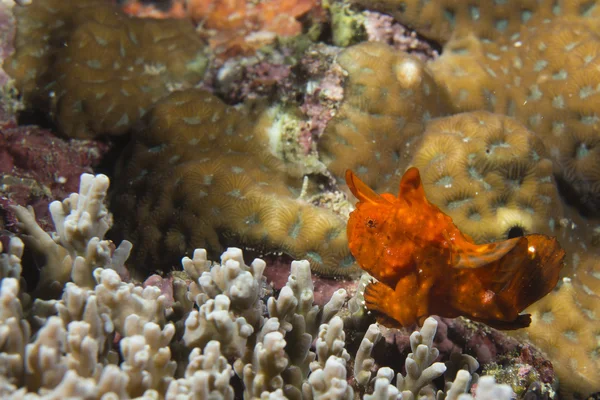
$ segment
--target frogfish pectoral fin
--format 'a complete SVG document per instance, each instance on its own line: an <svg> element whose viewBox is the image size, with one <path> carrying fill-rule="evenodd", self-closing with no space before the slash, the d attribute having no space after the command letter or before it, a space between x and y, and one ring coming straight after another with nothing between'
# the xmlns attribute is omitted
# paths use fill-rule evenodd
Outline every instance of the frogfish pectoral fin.
<svg viewBox="0 0 600 400"><path fill-rule="evenodd" d="M529 315L520 314L523 310L547 294L555 287L564 263L565 253L556 238L535 234L516 238L515 245L502 256L497 256L507 249L500 247L501 251L490 258L488 263L477 267L471 262L456 271L454 292L450 303L454 309L461 311L464 315L502 329L516 329L529 325ZM465 297L465 287L470 294Z"/></svg>
<svg viewBox="0 0 600 400"><path fill-rule="evenodd" d="M398 298L396 298L394 289L393 289L381 282L371 282L366 286L364 294L365 306L370 312L373 312L378 322L390 328L399 328L404 325L398 320L398 316L394 315L394 310L398 310L402 307Z"/></svg>
<svg viewBox="0 0 600 400"><path fill-rule="evenodd" d="M479 268L499 260L505 256L516 247L527 244L527 239L523 237L518 237L509 240L479 245L469 243L461 244L460 248L457 246L452 249L451 260L451 264L455 268L462 269L475 268Z"/></svg>

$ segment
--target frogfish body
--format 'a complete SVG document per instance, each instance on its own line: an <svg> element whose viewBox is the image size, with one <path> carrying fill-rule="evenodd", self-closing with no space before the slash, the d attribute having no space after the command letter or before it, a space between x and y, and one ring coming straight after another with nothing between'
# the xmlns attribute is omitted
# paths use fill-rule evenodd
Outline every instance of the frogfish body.
<svg viewBox="0 0 600 400"><path fill-rule="evenodd" d="M347 232L350 249L361 268L375 277L378 281L367 284L364 295L366 308L377 315L379 321L389 326L407 326L420 322L430 315L454 318L464 316L501 329L516 329L528 326L532 320L530 314L519 314L528 306L541 298L555 287L564 261L565 253L555 238L539 234L534 234L492 243L479 245L455 226L451 218L427 200L417 168L409 168L402 178L398 197L388 193L378 195L349 170L345 173L347 184L358 201L356 208L350 215Z"/></svg>

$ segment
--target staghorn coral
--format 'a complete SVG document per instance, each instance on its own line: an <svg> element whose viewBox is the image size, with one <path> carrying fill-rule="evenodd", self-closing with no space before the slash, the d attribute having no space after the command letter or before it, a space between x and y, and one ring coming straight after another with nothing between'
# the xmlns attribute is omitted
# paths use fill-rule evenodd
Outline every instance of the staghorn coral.
<svg viewBox="0 0 600 400"><path fill-rule="evenodd" d="M388 46L378 43L365 43L345 49L336 60L349 75L344 88L344 100L335 117L328 125L318 143L318 149L321 157L331 172L340 180L346 169L355 170L370 187L380 188L384 185L394 185L400 180L396 175L401 174L408 163L411 152L424 128L424 124L431 118L446 114L451 111L444 93L438 90L428 69L421 61L406 54L394 51Z"/></svg>
<svg viewBox="0 0 600 400"><path fill-rule="evenodd" d="M192 86L202 79L207 60L203 53L204 42L195 35L193 25L181 20L149 20L129 18L116 7L99 0L78 1L76 5L58 0L42 0L23 6L15 6L17 29L15 52L5 63L7 72L16 80L16 85L28 107L49 111L59 127L62 134L71 137L88 138L104 134L117 135L125 133L146 111L153 103L173 90L181 87Z"/></svg>
<svg viewBox="0 0 600 400"><path fill-rule="evenodd" d="M562 212L555 183L552 174L552 165L541 140L513 119L483 111L459 114L449 117L436 119L427 124L423 138L416 150L411 164L419 169L428 198L452 218L456 225L478 243L502 240L521 235L533 233L555 234Z"/></svg>
<svg viewBox="0 0 600 400"><path fill-rule="evenodd" d="M185 376L174 381L170 384L165 396L166 399L176 399L180 396L186 396L194 400L200 400L210 398L221 398L224 400L234 400L234 390L230 383L233 371L226 358L221 354L219 341L209 341L205 347L202 354L199 348L194 348L190 354L188 366L186 367Z"/></svg>
<svg viewBox="0 0 600 400"><path fill-rule="evenodd" d="M103 237L113 223L104 202L108 189L109 179L104 175L81 174L80 192L71 194L64 202L54 201L49 206L53 222L57 230L53 235L44 232L37 223L33 209L14 205L13 210L18 220L18 226L24 232L27 243L38 252L44 255L45 263L40 272L40 280L37 287L38 294L49 296L61 291L65 283L71 280L83 287L90 287L94 285L93 274L95 267L109 267L124 274L124 263L131 249L131 242L123 241L116 250L111 249L112 243Z"/></svg>
<svg viewBox="0 0 600 400"><path fill-rule="evenodd" d="M122 160L113 199L115 218L120 221L118 237L130 237L135 244L134 259L141 265L160 265L165 269L174 264L178 256L199 247L206 248L211 256L218 254L232 240L262 251L275 252L281 251L294 257L309 259L314 271L330 275L350 275L357 271L348 250L343 220L328 210L316 207L299 198L302 181L286 173L282 162L271 154L269 134L278 132L270 129L272 122L268 114L242 108L227 107L217 98L198 90L175 92L160 102L149 112Z"/></svg>

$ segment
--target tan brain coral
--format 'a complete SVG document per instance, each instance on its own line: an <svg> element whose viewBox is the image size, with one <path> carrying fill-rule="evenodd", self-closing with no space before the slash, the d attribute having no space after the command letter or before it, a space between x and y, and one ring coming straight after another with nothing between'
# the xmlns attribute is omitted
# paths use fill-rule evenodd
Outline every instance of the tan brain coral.
<svg viewBox="0 0 600 400"><path fill-rule="evenodd" d="M547 146L550 157L556 164L555 172L562 183L575 193L583 209L597 214L600 209L600 134L599 130L600 112L599 100L600 74L597 68L600 52L600 40L594 20L586 18L564 17L547 21L513 34L506 43L481 40L472 35L451 41L446 45L444 54L430 65L438 85L448 90L454 104L459 110L466 111L482 109L512 116L543 138Z"/></svg>
<svg viewBox="0 0 600 400"><path fill-rule="evenodd" d="M526 312L532 313L532 323L530 327L516 332L517 336L528 339L547 353L560 379L561 393L581 393L586 394L597 392L600 387L600 361L598 357L600 346L598 342L600 335L600 315L597 304L600 300L600 263L599 258L590 257L584 260L575 279L565 278L559 288L527 309Z"/></svg>
<svg viewBox="0 0 600 400"><path fill-rule="evenodd" d="M16 52L6 63L8 73L14 77L27 105L50 111L63 135L82 138L106 134L116 135L125 133L146 111L152 104L175 89L194 85L201 80L207 60L203 52L204 44L198 37L191 23L181 20L151 20L130 18L120 11L118 7L99 0L79 1L75 4L59 0L43 0L24 6L16 6L17 25Z"/></svg>
<svg viewBox="0 0 600 400"><path fill-rule="evenodd" d="M483 0L475 2L465 2L461 0L351 0L367 7L384 11L391 14L400 22L407 25L421 34L440 43L445 43L452 39L466 35L473 34L478 38L486 40L501 41L520 31L524 27L530 27L559 16L580 16L586 18L594 18L600 16L600 8L597 0Z"/></svg>
<svg viewBox="0 0 600 400"><path fill-rule="evenodd" d="M229 243L239 243L258 251L286 253L296 258L308 258L314 271L329 275L343 276L355 273L357 268L348 250L344 220L328 210L316 207L300 198L302 179L288 177L283 163L269 152L267 134L272 121L266 114L227 106L214 96L198 90L175 92L161 101L149 112L122 160L116 182L114 199L112 203L116 220L120 222L118 236L127 237L134 243L134 256L138 265L175 266L180 255L202 246L217 255Z"/></svg>
<svg viewBox="0 0 600 400"><path fill-rule="evenodd" d="M344 88L344 101L335 117L328 125L318 144L321 157L332 173L341 181L346 169L352 169L371 187L380 188L397 183L410 158L411 151L429 119L448 113L450 109L445 93L438 89L427 67L418 59L397 51L386 45L378 43L365 43L345 49L336 60L349 75Z"/></svg>
<svg viewBox="0 0 600 400"><path fill-rule="evenodd" d="M451 217L460 229L479 243L500 240L520 234L543 233L553 235L561 215L561 207L552 173L552 166L541 140L523 126L510 118L486 112L480 111L460 114L434 120L428 123L422 140L412 161L412 165L418 167L429 199Z"/></svg>

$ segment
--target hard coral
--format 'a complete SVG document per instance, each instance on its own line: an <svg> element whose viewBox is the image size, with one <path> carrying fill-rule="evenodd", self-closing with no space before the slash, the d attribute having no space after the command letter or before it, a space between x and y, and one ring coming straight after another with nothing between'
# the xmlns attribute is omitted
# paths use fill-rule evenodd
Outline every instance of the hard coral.
<svg viewBox="0 0 600 400"><path fill-rule="evenodd" d="M544 139L551 158L555 163L555 172L564 186L574 193L581 208L597 215L600 211L600 161L599 152L600 134L598 130L598 97L597 88L600 83L600 75L596 69L597 57L600 52L600 38L592 20L582 17L562 17L542 22L529 28L525 27L508 38L492 41L478 38L476 34L472 33L451 40L445 47L442 56L430 65L438 84L448 90L456 107L464 111L483 109L508 115L515 118Z"/></svg>
<svg viewBox="0 0 600 400"><path fill-rule="evenodd" d="M600 322L597 316L598 291L590 289L585 285L564 277L562 284L553 293L527 309L532 315L532 324L529 329L519 332L519 337L530 340L546 352L561 380L561 391L565 392L588 393L597 392L600 387L599 381L600 373L600 363L595 355L598 351L597 334L600 330ZM598 270L598 259L588 261L586 266L595 274ZM598 279L590 275L592 282L597 284Z"/></svg>
<svg viewBox="0 0 600 400"><path fill-rule="evenodd" d="M429 70L421 61L406 54L394 51L391 47L378 43L365 43L345 49L336 60L349 75L344 88L344 101L336 116L328 125L318 144L319 153L327 166L336 177L341 178L346 169L353 169L371 187L380 188L384 185L395 185L399 180L396 175L401 174L408 164L411 151L423 131L425 123L431 118L444 115L452 110L443 91L438 90Z"/></svg>
<svg viewBox="0 0 600 400"><path fill-rule="evenodd" d="M142 265L161 265L167 269L176 262L177 256L202 245L214 255L221 251L226 243L234 238L248 247L269 252L283 252L298 258L308 258L314 271L330 275L347 275L357 271L347 247L344 221L330 211L316 207L300 199L301 180L287 176L281 161L271 154L268 146L271 121L267 113L225 106L220 100L202 91L190 90L174 93L157 104L148 114L124 157L118 174L114 200L115 217L121 224L119 236L131 238L135 245L135 260Z"/></svg>
<svg viewBox="0 0 600 400"><path fill-rule="evenodd" d="M596 25L600 13L597 1L491 1L484 4L466 4L453 0L438 0L425 3L414 1L382 0L368 6L385 9L421 34L445 44L442 56L430 65L436 82L450 93L454 106L463 112L482 109L513 116L547 141L551 159L556 163L556 172L567 188L575 192L575 198L585 210L596 214L600 213L600 166L597 154L598 143L596 88L600 82L595 66L600 47Z"/></svg>
<svg viewBox="0 0 600 400"><path fill-rule="evenodd" d="M450 216L458 227L479 243L484 243L532 233L553 234L562 215L556 187L552 174L552 163L548 158L542 141L522 125L510 118L483 111L459 114L449 117L436 119L428 123L422 140L411 163L420 170L425 190L430 200Z"/></svg>
<svg viewBox="0 0 600 400"><path fill-rule="evenodd" d="M452 39L468 34L474 33L478 38L495 40L509 37L514 34L520 32L523 27L530 27L559 15L580 15L587 18L593 18L599 16L600 12L596 6L597 1L579 0L540 1L522 0L485 1L471 4L464 3L460 0L437 0L424 2L417 0L351 0L370 8L381 10L392 15L399 21L416 30L421 34L440 43L445 43Z"/></svg>
<svg viewBox="0 0 600 400"><path fill-rule="evenodd" d="M146 111L156 101L174 89L193 85L201 79L207 62L203 52L204 44L195 33L193 25L179 20L149 20L129 18L117 7L100 0L85 0L73 4L59 0L41 0L26 6L15 6L17 21L16 53L6 62L8 73L15 78L26 104L31 107L49 111L56 121L62 134L72 137L87 138L104 134L117 135L125 133Z"/></svg>

